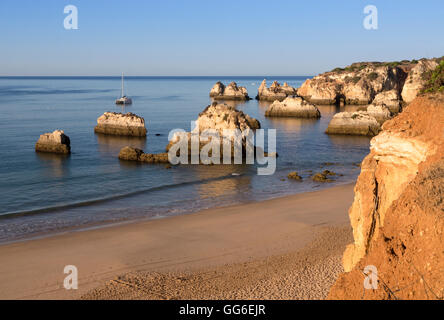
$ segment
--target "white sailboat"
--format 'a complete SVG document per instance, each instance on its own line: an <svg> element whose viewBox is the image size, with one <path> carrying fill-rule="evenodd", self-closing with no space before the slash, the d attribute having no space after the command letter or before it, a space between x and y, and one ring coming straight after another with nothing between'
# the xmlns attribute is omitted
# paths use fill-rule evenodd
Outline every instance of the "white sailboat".
<svg viewBox="0 0 444 320"><path fill-rule="evenodd" d="M125 105L132 104L132 99L124 95L124 75L122 72L121 89L121 97L117 99L115 103L121 105Z"/></svg>

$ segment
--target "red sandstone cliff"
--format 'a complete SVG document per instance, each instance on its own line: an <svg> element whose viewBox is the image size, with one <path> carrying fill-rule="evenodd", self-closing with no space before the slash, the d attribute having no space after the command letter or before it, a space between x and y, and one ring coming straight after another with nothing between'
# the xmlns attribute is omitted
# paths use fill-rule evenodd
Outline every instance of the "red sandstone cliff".
<svg viewBox="0 0 444 320"><path fill-rule="evenodd" d="M444 299L444 94L417 97L404 111L395 118L386 122L381 133L371 140L371 153L363 160L361 173L356 184L354 201L349 213L354 235L354 243L348 246L344 254L343 261L345 271L330 290L329 299ZM377 266L379 281L377 290L364 289L364 268L369 265Z"/></svg>

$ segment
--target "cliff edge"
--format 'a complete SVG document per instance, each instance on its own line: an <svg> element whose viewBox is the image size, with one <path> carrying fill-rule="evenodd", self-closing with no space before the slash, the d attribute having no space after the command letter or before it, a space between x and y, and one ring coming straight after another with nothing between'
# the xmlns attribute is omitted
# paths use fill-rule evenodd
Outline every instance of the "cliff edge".
<svg viewBox="0 0 444 320"><path fill-rule="evenodd" d="M444 92L419 96L398 116L384 123L381 133L372 139L370 153L362 163L362 169L355 188L355 198L349 213L355 242L347 247L343 257L344 272L338 279L329 294L329 299L443 299L444 295L444 147ZM364 289L364 268L371 265L377 267L378 289Z"/></svg>

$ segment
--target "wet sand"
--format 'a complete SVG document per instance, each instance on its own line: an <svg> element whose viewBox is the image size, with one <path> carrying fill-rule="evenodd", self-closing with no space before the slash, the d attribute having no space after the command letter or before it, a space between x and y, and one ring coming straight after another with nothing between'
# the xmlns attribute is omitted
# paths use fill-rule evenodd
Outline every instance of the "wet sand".
<svg viewBox="0 0 444 320"><path fill-rule="evenodd" d="M353 200L353 183L324 190L253 203L205 210L194 214L127 224L65 234L0 246L0 299L182 299L255 298L269 299L321 299L326 297L329 288L342 268L340 261L345 245L351 242L351 229L349 225L347 212ZM63 286L65 275L62 271L66 265L76 265L79 275L79 286L77 290L66 290Z"/></svg>

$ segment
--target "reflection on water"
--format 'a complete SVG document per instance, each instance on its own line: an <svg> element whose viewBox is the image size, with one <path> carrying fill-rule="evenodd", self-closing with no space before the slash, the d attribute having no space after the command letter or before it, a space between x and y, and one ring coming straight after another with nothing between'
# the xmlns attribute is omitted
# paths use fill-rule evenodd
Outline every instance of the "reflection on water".
<svg viewBox="0 0 444 320"><path fill-rule="evenodd" d="M95 135L97 139L99 152L106 154L118 154L121 149L126 146L129 146L140 149L145 150L147 137L118 136L96 133Z"/></svg>
<svg viewBox="0 0 444 320"><path fill-rule="evenodd" d="M56 178L60 178L69 175L70 169L70 155L36 152L35 154L41 166L45 171L48 175Z"/></svg>
<svg viewBox="0 0 444 320"><path fill-rule="evenodd" d="M270 117L266 119L268 122L270 127L278 129L282 129L286 131L290 131L297 132L313 126L317 124L319 120L317 119L298 118L284 117Z"/></svg>
<svg viewBox="0 0 444 320"><path fill-rule="evenodd" d="M329 116L333 116L335 113L343 111L341 107L334 105L316 105L316 106L319 110L321 113L321 117Z"/></svg>
<svg viewBox="0 0 444 320"><path fill-rule="evenodd" d="M349 148L354 146L359 147L361 147L368 144L371 138L366 136L344 135L327 135L327 136L331 142L331 143L337 147L341 147L341 146Z"/></svg>
<svg viewBox="0 0 444 320"><path fill-rule="evenodd" d="M251 166L245 165L222 165L193 165L187 166L187 169L193 171L193 175L200 180L211 180L203 183L197 185L197 191L201 199L237 194L239 192L244 192L251 189L251 176L246 176ZM219 177L222 178L219 180L212 180Z"/></svg>
<svg viewBox="0 0 444 320"><path fill-rule="evenodd" d="M264 111L274 102L268 101L259 100L258 103L258 104L261 110L262 109Z"/></svg>

